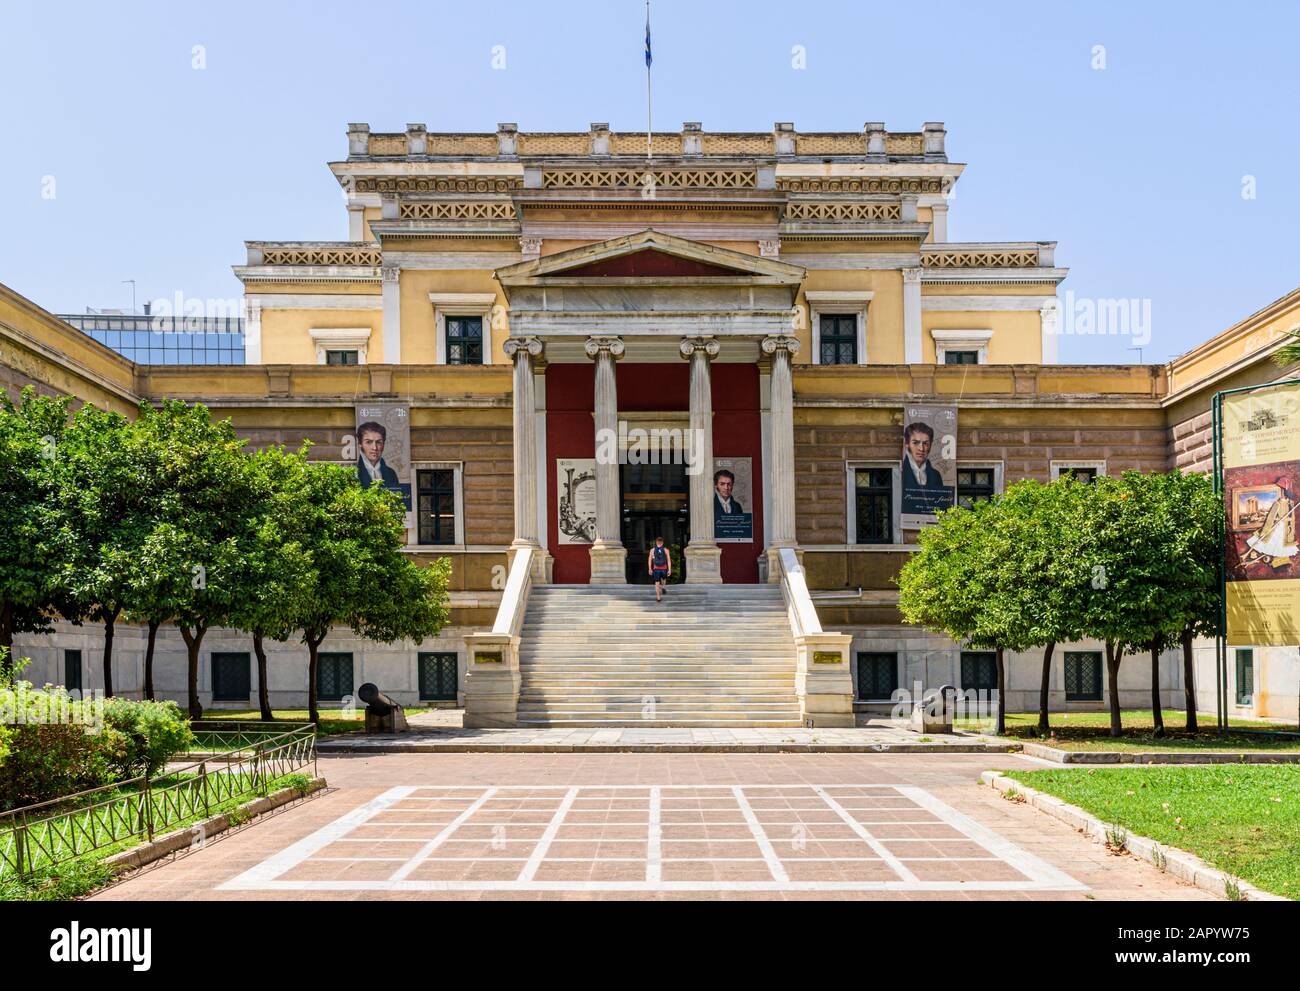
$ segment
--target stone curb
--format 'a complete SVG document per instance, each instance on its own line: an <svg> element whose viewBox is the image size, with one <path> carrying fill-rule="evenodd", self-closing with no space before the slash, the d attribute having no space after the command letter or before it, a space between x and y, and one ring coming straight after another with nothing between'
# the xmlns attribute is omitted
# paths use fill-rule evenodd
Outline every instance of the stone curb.
<svg viewBox="0 0 1300 991"><path fill-rule="evenodd" d="M1300 752L1167 751L1134 752L1112 751L1068 751L1041 744L1025 742L1021 751L1026 755L1060 764L1088 764L1092 765L1125 764L1211 765L1218 764L1283 764L1300 763Z"/></svg>
<svg viewBox="0 0 1300 991"><path fill-rule="evenodd" d="M753 744L737 743L697 744L526 744L401 742L370 744L321 742L317 748L319 755L407 753L895 753L918 754L1003 754L1019 752L1019 745L989 744L936 745L914 744L801 744L793 743Z"/></svg>
<svg viewBox="0 0 1300 991"><path fill-rule="evenodd" d="M1162 845L1149 838L1128 832L1125 847L1129 852L1165 872L1221 898L1226 898L1226 884L1231 876L1212 867L1190 852ZM1026 803L1082 833L1096 843L1105 844L1109 825L1086 811L1059 798L1029 787L1000 771L984 771L980 779L997 791L1005 793L1013 789L1026 799ZM1257 888L1240 879L1235 879L1244 901L1291 901L1287 898Z"/></svg>
<svg viewBox="0 0 1300 991"><path fill-rule="evenodd" d="M107 858L103 861L118 872L139 868L192 845L197 834L206 840L232 827L228 814L220 814L202 822L158 836L154 840L143 843ZM284 788L269 796L256 799L239 807L240 811L256 817L324 789L327 785L324 778L318 777L311 780L305 792Z"/></svg>

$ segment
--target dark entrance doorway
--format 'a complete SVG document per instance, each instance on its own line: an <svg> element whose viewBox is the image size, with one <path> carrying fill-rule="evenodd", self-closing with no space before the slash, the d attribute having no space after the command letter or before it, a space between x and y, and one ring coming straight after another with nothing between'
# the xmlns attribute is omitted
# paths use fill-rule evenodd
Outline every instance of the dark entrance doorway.
<svg viewBox="0 0 1300 991"><path fill-rule="evenodd" d="M622 519L621 530L622 542L627 551L627 581L636 584L649 584L651 580L647 568L647 556L656 536L662 536L672 555L675 580L680 573L684 576L684 549L689 541L689 480L682 464L628 464L621 467Z"/></svg>

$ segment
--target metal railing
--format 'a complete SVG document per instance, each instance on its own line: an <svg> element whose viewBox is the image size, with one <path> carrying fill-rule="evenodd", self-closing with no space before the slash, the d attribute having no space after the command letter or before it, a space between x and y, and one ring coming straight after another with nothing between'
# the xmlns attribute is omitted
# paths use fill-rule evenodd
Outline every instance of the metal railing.
<svg viewBox="0 0 1300 991"><path fill-rule="evenodd" d="M195 720L190 725L196 741L194 746L190 748L191 752L236 752L259 746L269 738L281 735L303 727L302 723L281 721L239 720Z"/></svg>
<svg viewBox="0 0 1300 991"><path fill-rule="evenodd" d="M139 777L0 814L0 874L24 875L118 846L153 839L155 835L177 828L190 820L209 817L213 809L237 799L265 794L271 782L309 767L314 777L317 759L315 726L311 724L253 741L232 759L224 759L211 771L206 760L178 769L158 778Z"/></svg>

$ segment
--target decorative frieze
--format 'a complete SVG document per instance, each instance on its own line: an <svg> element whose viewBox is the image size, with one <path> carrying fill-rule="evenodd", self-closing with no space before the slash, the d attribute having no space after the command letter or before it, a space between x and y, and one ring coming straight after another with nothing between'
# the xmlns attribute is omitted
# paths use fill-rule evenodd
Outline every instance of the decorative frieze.
<svg viewBox="0 0 1300 991"><path fill-rule="evenodd" d="M901 219L900 204L884 202L807 201L799 200L788 203L785 210L785 220L790 221L824 221L828 222L851 221L896 221Z"/></svg>
<svg viewBox="0 0 1300 991"><path fill-rule="evenodd" d="M515 220L514 207L512 201L409 201L400 203L399 212L400 218L406 220Z"/></svg>
<svg viewBox="0 0 1300 991"><path fill-rule="evenodd" d="M752 189L757 187L757 172L752 169L652 169L619 168L615 169L550 169L543 173L543 187L549 189L572 188L697 188Z"/></svg>
<svg viewBox="0 0 1300 991"><path fill-rule="evenodd" d="M395 194L399 195L452 193L465 194L508 194L523 187L523 179L519 176L345 176L357 193Z"/></svg>
<svg viewBox="0 0 1300 991"><path fill-rule="evenodd" d="M854 177L819 177L779 176L776 181L776 188L781 191L796 193L859 194L911 194L940 193L944 191L945 181L943 177L916 176Z"/></svg>
<svg viewBox="0 0 1300 991"><path fill-rule="evenodd" d="M926 251L922 254L922 266L927 269L998 268L1033 268L1039 266L1039 253L1037 248L1013 249L974 249L946 248Z"/></svg>
<svg viewBox="0 0 1300 991"><path fill-rule="evenodd" d="M381 263L382 253L378 246L372 245L341 244L337 245L327 245L261 246L261 264L271 266L377 266Z"/></svg>

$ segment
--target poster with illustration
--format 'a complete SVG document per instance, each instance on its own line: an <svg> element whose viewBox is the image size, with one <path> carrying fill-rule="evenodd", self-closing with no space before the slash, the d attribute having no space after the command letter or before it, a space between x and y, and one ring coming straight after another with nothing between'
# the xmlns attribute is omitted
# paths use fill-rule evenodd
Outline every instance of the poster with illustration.
<svg viewBox="0 0 1300 991"><path fill-rule="evenodd" d="M904 529L916 530L934 523L936 513L953 507L955 500L957 465L957 407L907 406L904 410L903 446L901 466L901 524Z"/></svg>
<svg viewBox="0 0 1300 991"><path fill-rule="evenodd" d="M557 509L559 543L563 545L590 544L594 542L597 534L596 525L596 485L595 476L596 462L594 458L580 459L561 459L556 460L558 498Z"/></svg>
<svg viewBox="0 0 1300 991"><path fill-rule="evenodd" d="M750 543L753 539L752 457L715 457L714 462L712 499L714 515L714 536L717 543Z"/></svg>
<svg viewBox="0 0 1300 991"><path fill-rule="evenodd" d="M372 402L355 405L356 428L354 433L356 452L356 468L359 482L364 487L378 485L400 494L408 514L412 511L410 413L408 403Z"/></svg>

